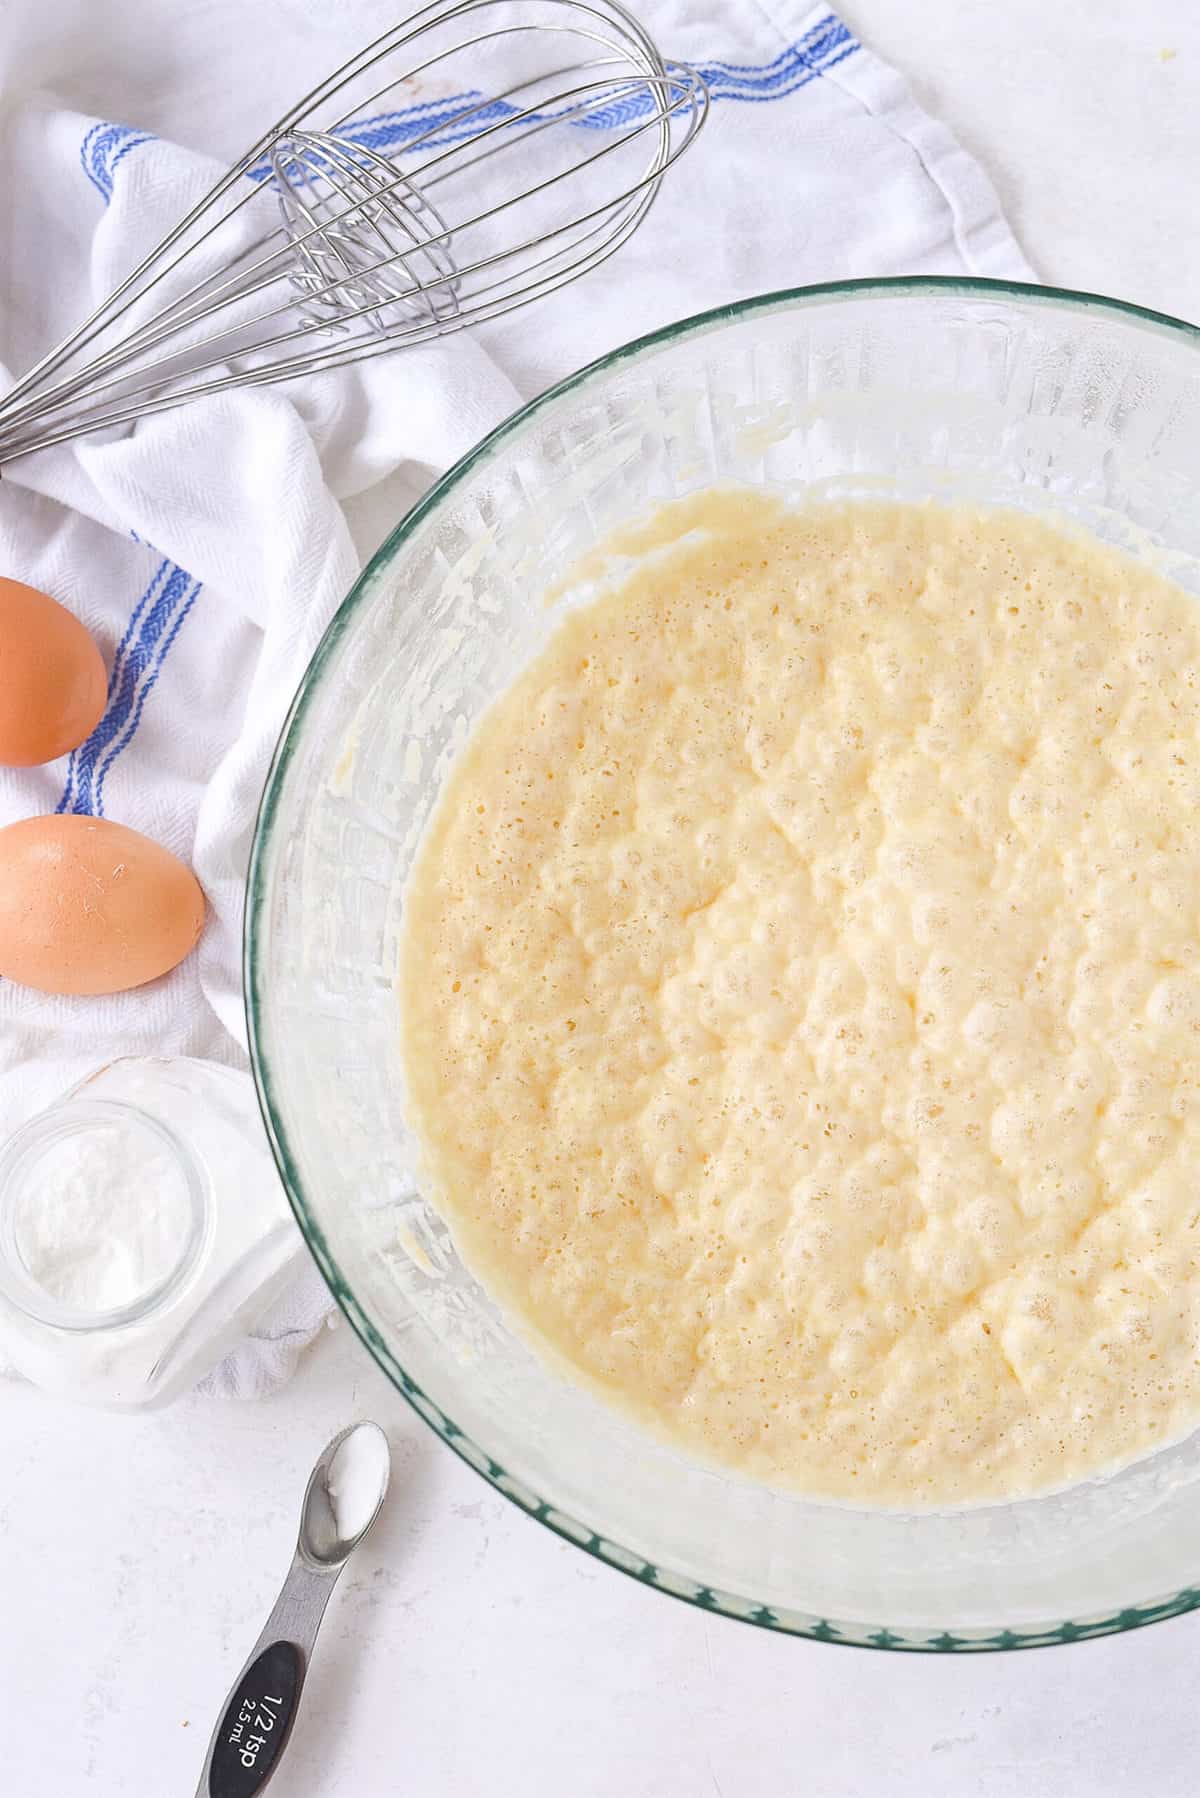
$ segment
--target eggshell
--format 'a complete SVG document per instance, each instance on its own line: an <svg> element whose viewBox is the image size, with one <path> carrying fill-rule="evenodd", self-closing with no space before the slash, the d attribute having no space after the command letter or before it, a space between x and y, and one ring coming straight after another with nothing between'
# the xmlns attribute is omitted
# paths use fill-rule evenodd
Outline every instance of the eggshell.
<svg viewBox="0 0 1200 1798"><path fill-rule="evenodd" d="M165 848L126 826L89 816L55 815L26 819L0 830L0 976L45 992L76 995L108 994L139 986L169 971L193 949L203 927L205 902L199 883L189 869Z"/></svg>
<svg viewBox="0 0 1200 1798"><path fill-rule="evenodd" d="M82 624L65 608L40 591L15 580L0 578L0 765L29 766L52 760L81 744L100 719L105 707L107 676L99 649Z"/></svg>

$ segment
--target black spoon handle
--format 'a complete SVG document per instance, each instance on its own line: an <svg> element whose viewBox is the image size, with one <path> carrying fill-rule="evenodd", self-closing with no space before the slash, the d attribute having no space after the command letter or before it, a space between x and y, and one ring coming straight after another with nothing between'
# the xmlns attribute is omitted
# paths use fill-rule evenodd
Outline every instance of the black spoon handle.
<svg viewBox="0 0 1200 1798"><path fill-rule="evenodd" d="M278 1766L296 1716L314 1641L340 1567L319 1571L297 1554L266 1626L233 1687L210 1743L195 1798L256 1798Z"/></svg>

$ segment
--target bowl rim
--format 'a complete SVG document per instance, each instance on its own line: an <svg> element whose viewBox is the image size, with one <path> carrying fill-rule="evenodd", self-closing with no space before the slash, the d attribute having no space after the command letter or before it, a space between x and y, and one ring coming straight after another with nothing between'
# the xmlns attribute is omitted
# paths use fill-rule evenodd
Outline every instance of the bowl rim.
<svg viewBox="0 0 1200 1798"><path fill-rule="evenodd" d="M1012 298L1058 310L1107 313L1200 347L1200 327L1172 315L1090 292L979 277L930 275L851 279L776 290L702 311L633 339L583 366L514 411L437 479L393 528L359 575L325 630L303 674L278 736L257 812L249 862L243 928L243 991L251 1065L263 1121L283 1186L307 1247L342 1314L387 1377L427 1425L492 1487L536 1521L608 1566L685 1603L779 1633L836 1645L903 1652L1000 1652L1058 1645L1126 1632L1200 1608L1200 1580L1158 1600L1106 1614L1068 1619L1035 1630L897 1628L782 1609L706 1585L649 1562L533 1493L457 1426L409 1375L351 1289L309 1204L275 1096L275 1083L267 1048L258 942L265 929L275 852L275 830L283 785L323 671L379 578L423 520L438 508L473 469L514 433L556 402L648 350L760 312L792 309L843 298L949 296Z"/></svg>

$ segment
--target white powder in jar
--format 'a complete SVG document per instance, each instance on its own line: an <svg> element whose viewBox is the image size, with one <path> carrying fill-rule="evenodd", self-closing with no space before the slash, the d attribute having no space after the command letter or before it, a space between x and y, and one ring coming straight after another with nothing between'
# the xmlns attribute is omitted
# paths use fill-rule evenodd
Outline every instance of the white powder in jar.
<svg viewBox="0 0 1200 1798"><path fill-rule="evenodd" d="M273 1162L248 1073L191 1057L121 1059L98 1070L0 1146L0 1374L14 1369L37 1384L79 1401L120 1409L163 1403L204 1376L245 1333L278 1291L297 1253L299 1239Z"/></svg>
<svg viewBox="0 0 1200 1798"><path fill-rule="evenodd" d="M29 1278L52 1300L76 1313L95 1315L126 1307L161 1287L185 1255L193 1230L193 1207L184 1166L164 1136L135 1114L117 1111L78 1134L66 1132L38 1147L25 1169L13 1232L16 1253Z"/></svg>

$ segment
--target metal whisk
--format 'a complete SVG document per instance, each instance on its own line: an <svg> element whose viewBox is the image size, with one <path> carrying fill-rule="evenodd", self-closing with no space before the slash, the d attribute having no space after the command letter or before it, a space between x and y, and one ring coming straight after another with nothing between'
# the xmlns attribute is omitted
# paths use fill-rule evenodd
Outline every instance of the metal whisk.
<svg viewBox="0 0 1200 1798"><path fill-rule="evenodd" d="M281 381L426 341L505 314L580 277L610 256L646 217L667 168L693 140L707 116L707 91L695 70L663 60L648 34L617 0L431 0L328 77L258 141L94 312L0 399L0 462L231 387Z"/></svg>

